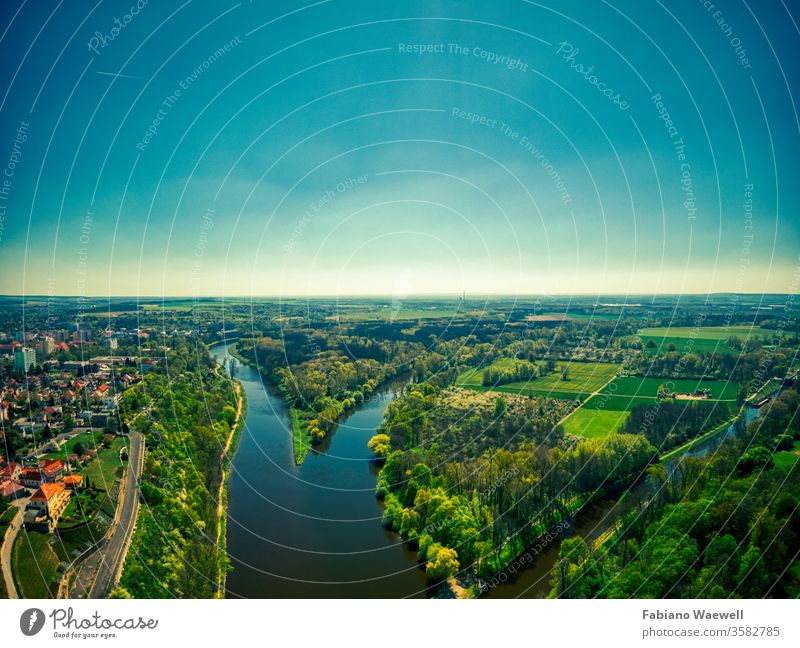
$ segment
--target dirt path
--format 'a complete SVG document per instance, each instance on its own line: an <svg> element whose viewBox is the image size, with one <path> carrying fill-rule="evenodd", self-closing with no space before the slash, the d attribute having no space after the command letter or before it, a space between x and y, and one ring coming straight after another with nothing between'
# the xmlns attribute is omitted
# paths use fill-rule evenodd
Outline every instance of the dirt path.
<svg viewBox="0 0 800 648"><path fill-rule="evenodd" d="M236 417L229 434L224 447L220 455L220 464L222 472L222 476L219 487L217 497L218 504L217 509L217 546L223 546L225 540L222 536L223 522L226 515L224 499L224 489L227 482L225 471L225 462L240 423L243 407L244 398L242 392L240 382L233 380L234 388L237 398L237 406ZM225 587L225 573L221 566L218 576L218 587L216 595L217 598L223 598Z"/></svg>
<svg viewBox="0 0 800 648"><path fill-rule="evenodd" d="M563 418L556 423L554 427L561 425L571 416L580 409L592 398L597 395L607 386L615 379L619 376L615 374L605 383L592 393L577 407L564 416Z"/></svg>
<svg viewBox="0 0 800 648"><path fill-rule="evenodd" d="M9 599L14 599L19 598L14 580L11 566L12 556L12 548L17 535L22 525L23 515L23 511L29 500L27 497L15 501L11 504L18 509L17 514L6 531L5 536L0 547L0 565L2 573L0 576L4 579L6 592Z"/></svg>

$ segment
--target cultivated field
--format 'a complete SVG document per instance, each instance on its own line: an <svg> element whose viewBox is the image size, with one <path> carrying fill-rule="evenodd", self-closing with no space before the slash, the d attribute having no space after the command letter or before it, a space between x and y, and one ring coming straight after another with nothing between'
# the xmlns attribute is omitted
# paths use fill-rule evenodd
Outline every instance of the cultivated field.
<svg viewBox="0 0 800 648"><path fill-rule="evenodd" d="M739 389L739 384L732 381L706 380L688 380L652 377L620 377L615 379L601 391L616 396L656 398L660 384L667 385L670 390L682 394L688 394L701 389L709 389L713 400L735 400Z"/></svg>
<svg viewBox="0 0 800 648"><path fill-rule="evenodd" d="M679 327L643 328L638 333L648 354L652 355L660 351L670 350L670 346L681 352L692 351L706 353L738 353L738 350L727 346L726 341L733 336L737 337L741 342L752 341L769 344L771 338L776 332L768 329L764 329L754 326L737 326ZM655 346L647 346L650 341ZM762 338L767 338L765 343Z"/></svg>
<svg viewBox="0 0 800 648"><path fill-rule="evenodd" d="M608 436L616 432L625 422L629 415L627 411L596 409L589 409L582 407L566 419L563 424L564 431L570 434L587 438L596 438Z"/></svg>
<svg viewBox="0 0 800 648"><path fill-rule="evenodd" d="M619 368L617 364L602 363L559 362L555 370L550 374L527 381L511 383L493 387L482 386L482 369L468 370L457 379L457 385L473 389L487 390L524 395L565 399L585 398L602 387L615 375ZM514 363L509 359L501 359L491 366L499 368L503 367L499 363ZM562 379L562 372L565 367L567 371L567 380Z"/></svg>
<svg viewBox="0 0 800 648"><path fill-rule="evenodd" d="M712 397L707 401L724 403L732 409L739 389L738 383L723 381L701 380L674 380L667 378L619 377L614 379L567 418L563 425L565 432L589 438L607 436L616 432L623 426L631 411L636 407L642 405L653 405L657 403L658 386L664 384L677 393L691 393L699 389L709 389Z"/></svg>

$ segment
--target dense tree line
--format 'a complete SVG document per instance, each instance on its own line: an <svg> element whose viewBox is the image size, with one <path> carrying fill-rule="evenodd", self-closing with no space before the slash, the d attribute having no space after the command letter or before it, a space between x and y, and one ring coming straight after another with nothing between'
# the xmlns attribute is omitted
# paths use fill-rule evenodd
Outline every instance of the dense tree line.
<svg viewBox="0 0 800 648"><path fill-rule="evenodd" d="M773 349L761 349L740 353L728 353L718 352L710 353L684 352L680 350L665 351L655 356L649 356L642 354L628 356L624 368L626 372L634 375L694 379L714 379L729 380L754 388L770 377L784 378L796 353L794 349L780 346Z"/></svg>
<svg viewBox="0 0 800 648"><path fill-rule="evenodd" d="M484 369L482 373L482 384L485 386L494 386L517 382L526 382L543 374L544 368L526 360L519 360L508 366L491 366Z"/></svg>
<svg viewBox="0 0 800 648"><path fill-rule="evenodd" d="M553 573L553 596L565 597L660 598L797 597L800 593L797 563L800 540L800 474L796 469L774 466L772 453L783 448L785 438L800 439L800 427L797 418L800 396L794 388L784 391L762 417L751 423L742 434L726 441L716 452L704 458L688 457L675 467L661 465L651 470L646 485L647 495L631 505L612 540L599 549L579 538L568 539L561 546L560 559Z"/></svg>
<svg viewBox="0 0 800 648"><path fill-rule="evenodd" d="M385 500L384 522L417 547L430 579L437 582L458 572L467 577L486 577L498 571L549 528L564 519L599 490L626 482L645 468L654 456L654 449L642 436L618 435L606 441L566 439L555 424L571 405L553 399L500 396L451 388L442 390L428 384L410 386L405 395L390 405L379 435L372 439L371 448L386 459L379 476L378 495Z"/></svg>
<svg viewBox="0 0 800 648"><path fill-rule="evenodd" d="M152 408L150 416L134 418L131 424L145 435L147 452L141 487L142 503L133 540L120 582L124 592L137 597L209 598L215 595L219 571L227 567L224 550L217 545L217 493L222 477L221 452L235 419L235 395L230 381L215 371L213 361L204 346L191 347L184 339L173 339L166 370L149 373L127 398Z"/></svg>
<svg viewBox="0 0 800 648"><path fill-rule="evenodd" d="M632 410L623 427L623 432L629 434L643 434L658 451L663 453L696 437L731 418L733 413L728 403L717 401L711 402L691 400L679 401L663 400L650 405L639 405Z"/></svg>

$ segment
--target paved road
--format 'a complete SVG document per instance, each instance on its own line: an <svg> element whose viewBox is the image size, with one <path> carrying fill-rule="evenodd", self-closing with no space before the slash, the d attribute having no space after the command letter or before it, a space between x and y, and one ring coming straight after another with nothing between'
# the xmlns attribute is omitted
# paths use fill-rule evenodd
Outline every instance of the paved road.
<svg viewBox="0 0 800 648"><path fill-rule="evenodd" d="M0 566L2 573L8 598L18 598L18 596L11 569L11 565L12 549L14 541L22 525L23 513L25 507L29 501L28 496L14 501L12 505L17 507L18 511L16 516L6 531L5 539L0 547Z"/></svg>
<svg viewBox="0 0 800 648"><path fill-rule="evenodd" d="M72 595L82 597L88 594L88 598L105 598L115 586L123 565L132 536L139 507L139 484L143 465L144 451L144 438L139 432L131 432L128 469L122 486L114 522L110 530L111 536L100 549L86 559L79 569Z"/></svg>

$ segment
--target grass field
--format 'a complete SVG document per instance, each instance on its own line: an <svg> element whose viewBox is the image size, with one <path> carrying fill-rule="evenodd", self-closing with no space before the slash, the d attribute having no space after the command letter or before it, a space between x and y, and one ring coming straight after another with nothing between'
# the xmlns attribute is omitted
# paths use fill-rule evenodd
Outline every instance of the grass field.
<svg viewBox="0 0 800 648"><path fill-rule="evenodd" d="M787 470L796 466L800 460L800 441L795 441L793 449L785 451L778 452L773 455L773 459L776 466Z"/></svg>
<svg viewBox="0 0 800 648"><path fill-rule="evenodd" d="M311 439L301 419L299 410L295 408L290 408L291 419L292 423L293 449L295 464L298 465L302 464L311 448Z"/></svg>
<svg viewBox="0 0 800 648"><path fill-rule="evenodd" d="M599 409L588 409L582 407L571 415L563 424L564 432L586 438L602 438L615 433L625 422L629 415L628 411L623 411Z"/></svg>
<svg viewBox="0 0 800 648"><path fill-rule="evenodd" d="M775 330L763 329L756 326L745 325L743 326L728 326L678 327L644 328L639 331L640 336L656 337L660 338L667 337L689 338L715 340L724 340L735 335L744 341L747 337L773 336Z"/></svg>
<svg viewBox="0 0 800 648"><path fill-rule="evenodd" d="M471 388L479 387L483 387L483 373L485 369L491 368L501 370L512 370L516 366L517 360L510 358L500 358L487 366L468 370L460 375L456 380L456 386Z"/></svg>
<svg viewBox="0 0 800 648"><path fill-rule="evenodd" d="M55 597L54 585L57 575L57 569L60 561L51 548L49 542L50 534L22 529L17 536L13 548L13 569L20 595L25 598L51 598Z"/></svg>
<svg viewBox="0 0 800 648"><path fill-rule="evenodd" d="M366 310L341 310L337 314L340 320L365 320L396 321L441 318L451 318L465 315L464 311L460 311L453 308L403 308L395 309L387 306Z"/></svg>
<svg viewBox="0 0 800 648"><path fill-rule="evenodd" d="M722 401L732 409L739 389L738 383L722 381L672 380L668 378L617 377L597 394L588 400L563 423L564 430L568 433L589 438L603 437L617 432L624 424L632 410L639 405L656 405L658 388L662 384L668 384L669 388L679 393L690 393L701 388L709 389L712 395L708 402Z"/></svg>
<svg viewBox="0 0 800 648"><path fill-rule="evenodd" d="M602 393L612 394L616 396L639 397L656 397L660 385L665 384L676 393L691 393L699 389L709 389L714 400L735 400L739 390L739 384L731 381L701 380L688 380L652 377L621 377L615 379L603 389Z"/></svg>
<svg viewBox="0 0 800 648"><path fill-rule="evenodd" d="M610 363L598 363L559 362L555 371L550 374L524 382L510 383L495 387L482 387L482 369L468 371L457 378L456 385L468 388L519 394L523 395L566 399L585 398L600 388L614 376L619 369L618 365ZM562 380L562 370L567 366L568 380ZM502 359L493 364L504 362L514 363L509 359Z"/></svg>
<svg viewBox="0 0 800 648"><path fill-rule="evenodd" d="M624 412L628 412L640 405L653 405L657 402L655 398L649 398L637 396L618 395L605 393L601 393L587 401L582 407L590 410L610 410Z"/></svg>
<svg viewBox="0 0 800 648"><path fill-rule="evenodd" d="M119 458L121 448L126 445L126 439L122 437L115 437L109 448L99 451L97 457L87 465L81 473L84 477L88 478L95 487L111 492L115 479L119 476L123 465Z"/></svg>
<svg viewBox="0 0 800 648"><path fill-rule="evenodd" d="M772 337L775 331L754 326L738 326L678 327L644 328L638 332L648 354L652 355L660 351L667 351L672 345L678 352L686 352L691 351L705 353L738 353L737 350L727 347L725 343L729 337L736 336L743 342L748 340L755 341L761 341L762 336ZM655 346L647 347L648 342L652 342Z"/></svg>

